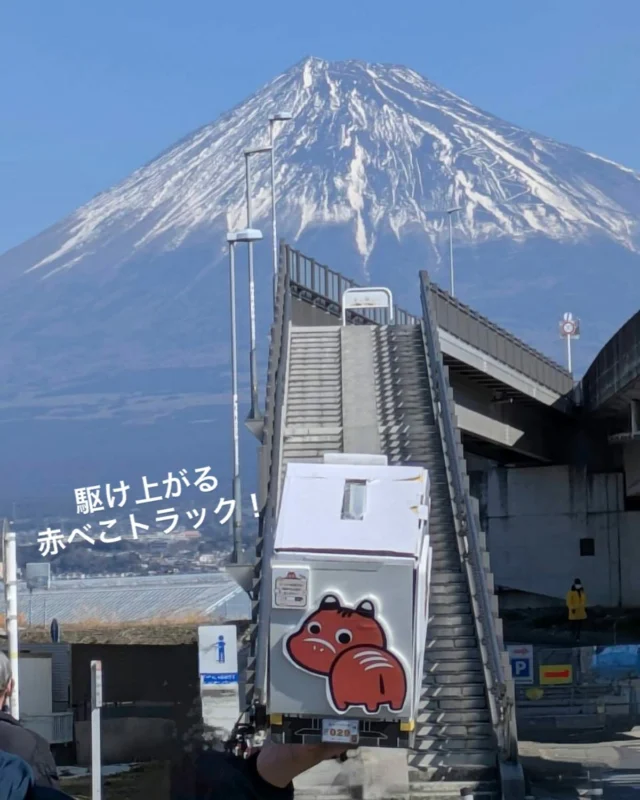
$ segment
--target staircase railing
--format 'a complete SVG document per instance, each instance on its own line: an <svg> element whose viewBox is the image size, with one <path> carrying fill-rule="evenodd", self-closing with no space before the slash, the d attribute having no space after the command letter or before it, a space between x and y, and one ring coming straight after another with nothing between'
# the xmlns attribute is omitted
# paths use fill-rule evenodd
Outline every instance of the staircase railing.
<svg viewBox="0 0 640 800"><path fill-rule="evenodd" d="M270 603L268 588L270 584L270 563L273 550L273 538L277 516L280 475L282 433L291 315L291 296L289 285L291 250L282 242L280 248L280 261L274 295L274 320L271 330L271 334L265 407L265 422L260 457L260 536L256 553L257 557L253 593L253 610L254 633L252 637L252 655L255 668L255 681L247 693L248 704L257 703L265 704L267 688L267 660L269 627L268 623Z"/></svg>
<svg viewBox="0 0 640 800"><path fill-rule="evenodd" d="M288 255L290 288L293 295L307 302L315 305L336 316L341 317L343 293L348 289L360 286L356 282L320 263L285 244ZM386 324L387 312L385 308L370 308L372 309L348 310L347 320L352 324ZM420 323L421 319L394 305L394 319L396 325L411 325Z"/></svg>
<svg viewBox="0 0 640 800"><path fill-rule="evenodd" d="M436 320L439 328L540 384L562 395L572 391L573 380L565 368L468 306L435 284L430 282ZM342 297L346 289L358 286L356 282L306 256L288 245L284 245L288 251L290 286L293 295L340 318ZM383 308L349 312L349 321L353 324L386 324L386 312ZM419 324L421 319L396 306L395 311L395 323L399 325Z"/></svg>
<svg viewBox="0 0 640 800"><path fill-rule="evenodd" d="M437 405L435 409L443 441L450 490L455 510L454 520L461 547L461 554L466 568L487 689L487 694L493 726L496 733L500 759L504 761L518 761L513 680L506 676L504 660L501 650L492 601L487 582L481 537L475 511L469 494L461 443L454 420L454 413L447 372L441 355L438 329L432 304L432 294L428 275L423 270L420 274L423 311L423 337L429 363L429 378L432 388L432 395Z"/></svg>

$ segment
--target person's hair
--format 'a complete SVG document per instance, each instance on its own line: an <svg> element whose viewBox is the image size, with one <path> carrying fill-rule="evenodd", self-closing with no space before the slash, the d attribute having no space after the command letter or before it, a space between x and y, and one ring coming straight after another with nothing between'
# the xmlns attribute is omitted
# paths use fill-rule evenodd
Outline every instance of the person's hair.
<svg viewBox="0 0 640 800"><path fill-rule="evenodd" d="M9 687L12 677L12 673L11 664L9 659L4 652L0 651L0 695L5 694Z"/></svg>

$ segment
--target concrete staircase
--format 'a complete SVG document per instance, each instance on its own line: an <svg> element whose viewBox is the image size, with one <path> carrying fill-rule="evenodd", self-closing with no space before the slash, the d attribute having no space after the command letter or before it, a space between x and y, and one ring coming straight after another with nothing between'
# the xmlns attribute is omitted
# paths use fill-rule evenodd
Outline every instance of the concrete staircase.
<svg viewBox="0 0 640 800"><path fill-rule="evenodd" d="M371 328L375 342L377 398L382 449L392 463L414 463L426 466L430 473L431 489L431 513L429 530L433 549L433 565L429 623L421 708L418 722L416 750L410 760L418 778L433 780L459 777L463 779L495 776L496 758L496 743L486 696L485 681L467 582L458 548L442 444L431 395L420 326Z"/></svg>
<svg viewBox="0 0 640 800"><path fill-rule="evenodd" d="M419 714L415 750L407 754L409 771L403 770L407 790L403 797L454 797L464 787L472 787L477 795L492 799L500 794L496 737L491 718L485 678L465 563L461 552L453 514L456 501L449 484L448 455L442 441L438 402L434 395L432 372L420 325L406 326L290 327L288 333L288 352L285 389L282 401L282 435L278 473L281 477L288 461L320 462L326 452L384 453L392 464L421 464L429 470L431 485L430 532L434 555L421 709ZM353 777L345 784L344 769L332 764L320 767L300 782L297 792L300 796L335 798L356 796L364 787L367 798L380 789L367 776L370 767L363 767L359 791ZM483 552L484 576L491 593L493 588L487 552ZM461 446L453 457L461 458ZM487 548L482 537L481 550Z"/></svg>
<svg viewBox="0 0 640 800"><path fill-rule="evenodd" d="M340 327L293 327L290 332L289 353L285 399L282 462L283 473L288 461L321 462L325 452L342 452L343 435L340 342Z"/></svg>

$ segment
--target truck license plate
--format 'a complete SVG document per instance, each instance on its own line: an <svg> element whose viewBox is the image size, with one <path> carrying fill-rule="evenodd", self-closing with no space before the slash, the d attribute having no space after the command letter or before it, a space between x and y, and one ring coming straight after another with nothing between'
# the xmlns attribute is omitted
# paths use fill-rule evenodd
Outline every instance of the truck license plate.
<svg viewBox="0 0 640 800"><path fill-rule="evenodd" d="M357 744L359 740L359 724L358 720L340 720L322 719L322 741L326 743L349 744Z"/></svg>

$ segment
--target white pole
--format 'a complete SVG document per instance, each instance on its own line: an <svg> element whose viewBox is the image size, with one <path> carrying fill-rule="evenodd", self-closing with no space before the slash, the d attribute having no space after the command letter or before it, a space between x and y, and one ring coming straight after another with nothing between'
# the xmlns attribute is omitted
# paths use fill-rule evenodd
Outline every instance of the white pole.
<svg viewBox="0 0 640 800"><path fill-rule="evenodd" d="M454 275L453 252L452 225L452 211L448 211L449 233L449 239L450 261L450 293L452 297L455 297L454 282Z"/></svg>
<svg viewBox="0 0 640 800"><path fill-rule="evenodd" d="M235 503L232 526L233 534L233 544L232 563L240 563L242 559L241 534L242 522L241 488L239 442L238 374L237 361L236 297L235 282L235 243L229 242L230 297L231 347L232 390L233 460L233 499Z"/></svg>
<svg viewBox="0 0 640 800"><path fill-rule="evenodd" d="M101 800L102 794L101 767L101 718L102 696L102 666L101 661L91 661L91 764L92 786L92 800Z"/></svg>
<svg viewBox="0 0 640 800"><path fill-rule="evenodd" d="M255 281L254 276L253 241L248 241L248 267L250 326L250 372L251 406L249 414L249 419L256 419L258 415L259 400L258 395L257 372L256 337ZM251 181L250 158L250 152L245 152L246 211L248 229L252 227Z"/></svg>
<svg viewBox="0 0 640 800"><path fill-rule="evenodd" d="M567 344L567 355L568 367L568 371L572 376L572 351L571 342L572 338L570 334L566 336Z"/></svg>
<svg viewBox="0 0 640 800"><path fill-rule="evenodd" d="M16 533L7 531L8 526L5 519L4 532L5 574L6 609L7 630L9 649L9 655L14 686L10 699L11 715L19 721L19 649L18 624L17 575Z"/></svg>
<svg viewBox="0 0 640 800"><path fill-rule="evenodd" d="M277 287L278 259L277 225L276 210L276 198L275 179L274 130L275 120L269 119L270 133L270 142L271 150L270 154L271 166L271 193L272 215L272 244L273 266L273 279L274 301Z"/></svg>

